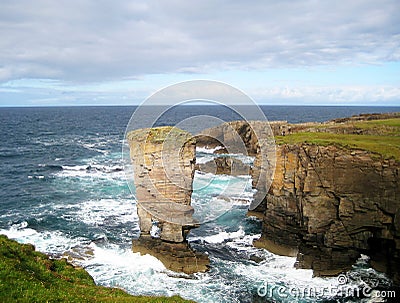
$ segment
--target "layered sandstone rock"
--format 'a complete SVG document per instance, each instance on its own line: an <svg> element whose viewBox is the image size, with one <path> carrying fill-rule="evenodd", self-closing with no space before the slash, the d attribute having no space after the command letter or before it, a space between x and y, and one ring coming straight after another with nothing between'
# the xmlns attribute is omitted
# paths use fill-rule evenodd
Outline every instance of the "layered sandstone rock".
<svg viewBox="0 0 400 303"><path fill-rule="evenodd" d="M280 133L284 127L285 130L288 126L286 121L278 121L269 123L262 121L233 121L231 122L227 122L215 127L203 130L201 134L197 136L197 146L202 147L207 146L212 147L219 146L223 146L226 153L236 153L245 154L251 156L255 156L260 150L259 140L271 137Z"/></svg>
<svg viewBox="0 0 400 303"><path fill-rule="evenodd" d="M136 192L138 214L140 222L141 236L138 240L134 241L133 251L150 253L161 259L166 267L172 270L181 270L187 273L207 270L208 257L192 252L186 242L186 235L190 229L199 226L199 222L192 217L194 211L190 205L195 162L195 139L188 133L174 127L157 127L159 128L142 129L130 132L127 137L130 148L130 155L134 171L134 181ZM178 268L177 263L185 264L182 268Z"/></svg>
<svg viewBox="0 0 400 303"><path fill-rule="evenodd" d="M153 238L148 235L143 235L138 239L133 240L133 251L143 254L149 254L154 256L162 262L167 269L177 272L182 272L187 274L191 274L197 272L203 272L209 269L209 260L207 255L192 250L188 243L185 241L179 243L173 242L168 242L157 238Z"/></svg>
<svg viewBox="0 0 400 303"><path fill-rule="evenodd" d="M384 159L367 151L353 150L332 146L318 146L304 144L282 145L277 147L277 164L274 179L262 206L263 220L262 238L257 245L282 254L297 256L297 268L312 268L317 275L335 274L350 267L362 252L368 254L374 267L388 273L399 282L400 251L400 164L392 159Z"/></svg>
<svg viewBox="0 0 400 303"><path fill-rule="evenodd" d="M208 162L200 164L196 164L195 169L202 172L216 174L222 174L238 176L241 175L249 175L250 171L250 165L244 163L240 160L233 157L225 156L216 156L214 159Z"/></svg>

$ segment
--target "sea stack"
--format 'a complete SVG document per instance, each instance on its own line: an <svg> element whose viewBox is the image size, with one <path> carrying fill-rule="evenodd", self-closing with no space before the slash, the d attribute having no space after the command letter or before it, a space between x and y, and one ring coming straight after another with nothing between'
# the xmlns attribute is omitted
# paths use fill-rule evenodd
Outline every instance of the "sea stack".
<svg viewBox="0 0 400 303"><path fill-rule="evenodd" d="M127 138L130 148L130 156L134 171L133 179L136 191L137 206L141 232L139 239L133 241L133 251L152 255L159 259L170 270L187 273L202 272L208 269L209 261L206 255L193 251L185 240L189 230L199 226L199 222L193 218L194 211L190 204L191 198L196 156L195 157L196 141L191 134L175 127L168 126L135 130L128 133Z"/></svg>

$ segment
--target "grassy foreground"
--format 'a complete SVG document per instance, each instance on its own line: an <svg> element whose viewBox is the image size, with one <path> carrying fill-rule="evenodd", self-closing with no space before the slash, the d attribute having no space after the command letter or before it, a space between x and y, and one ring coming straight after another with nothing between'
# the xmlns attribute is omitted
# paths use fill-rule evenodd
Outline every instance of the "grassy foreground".
<svg viewBox="0 0 400 303"><path fill-rule="evenodd" d="M132 296L119 289L96 286L92 278L84 269L74 267L68 263L64 259L58 260L51 260L45 254L35 251L34 246L29 244L20 244L15 241L8 239L5 235L0 235L0 302L154 302L192 302L183 299L177 296L171 297L154 297Z"/></svg>
<svg viewBox="0 0 400 303"><path fill-rule="evenodd" d="M387 159L392 158L400 162L400 118L391 119L355 122L335 125L329 128L337 130L341 128L345 128L354 130L358 130L377 134L373 135L367 134L348 134L332 133L324 131L319 132L311 131L299 132L284 136L276 136L275 139L277 144L289 144L304 143L315 144L324 146L331 145L336 145L352 149L359 149L369 151L378 154ZM322 125L319 127L327 127Z"/></svg>

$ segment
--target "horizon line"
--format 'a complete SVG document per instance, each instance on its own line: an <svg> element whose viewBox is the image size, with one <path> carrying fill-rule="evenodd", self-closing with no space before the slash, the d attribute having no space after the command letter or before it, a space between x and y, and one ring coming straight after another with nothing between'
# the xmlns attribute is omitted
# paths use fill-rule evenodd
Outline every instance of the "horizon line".
<svg viewBox="0 0 400 303"><path fill-rule="evenodd" d="M148 105L139 105L141 104L133 105L126 105L120 104L116 105L106 104L76 104L72 105L71 104L67 105L0 105L0 108L41 108L74 107L128 107L151 106L166 106L162 104ZM296 104L253 104L259 106L272 106L277 107L281 106L296 107L375 107L380 108L385 107L400 108L400 104L398 105L373 105L337 104L306 104L302 105ZM225 106L222 104L177 104L183 106ZM238 104L230 104L230 106L234 105L235 106L252 106L254 105ZM172 106L177 106L176 104Z"/></svg>

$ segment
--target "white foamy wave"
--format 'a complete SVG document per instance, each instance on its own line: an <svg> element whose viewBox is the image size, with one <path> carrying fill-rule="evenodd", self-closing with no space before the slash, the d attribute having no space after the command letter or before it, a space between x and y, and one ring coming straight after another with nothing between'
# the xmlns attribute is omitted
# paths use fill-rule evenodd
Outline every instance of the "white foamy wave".
<svg viewBox="0 0 400 303"><path fill-rule="evenodd" d="M60 177L85 178L92 178L112 180L124 180L125 178L123 170L123 167L119 164L100 165L96 164L87 164L83 165L62 165L62 170L56 173L55 175Z"/></svg>
<svg viewBox="0 0 400 303"><path fill-rule="evenodd" d="M191 282L193 281L168 275L171 274L160 261L154 257L148 254L142 255L139 253L133 253L130 248L122 249L117 246L111 246L104 248L93 243L89 246L93 249L93 258L83 260L79 263L85 268L98 284L106 286L123 288L130 293L136 295L149 295L153 296L158 295L171 296L179 293L183 297L195 299L191 296L189 296L184 292L190 292L189 288L186 291L180 287L181 283Z"/></svg>
<svg viewBox="0 0 400 303"><path fill-rule="evenodd" d="M92 259L83 261L85 266L91 266L96 265L97 269L96 272L98 272L98 266L111 268L115 270L123 271L133 273L135 272L142 276L144 272L155 271L161 272L166 270L165 266L156 258L148 254L142 255L139 253L133 253L131 249L125 248L121 248L115 245L109 245L109 247L101 247L94 243L91 243L90 246L93 250L94 257ZM115 273L108 278L105 278L106 272L104 272L99 276L95 273L92 275L99 277L99 281L104 279L107 280L111 279Z"/></svg>
<svg viewBox="0 0 400 303"><path fill-rule="evenodd" d="M33 243L41 252L63 255L72 258L73 263L84 267L94 279L97 284L106 286L122 288L134 295L162 295L169 296L177 294L187 299L197 300L199 302L242 302L243 297L238 297L249 289L256 289L266 283L284 285L286 290L295 289L308 289L312 287L320 290L327 288L340 286L336 278L323 278L313 277L312 270L294 269L295 258L275 255L264 250L248 246L258 235L246 235L242 228L230 233L223 231L214 235L203 237L204 241L211 244L224 242L237 250L238 247L247 252L259 252L265 260L260 263L243 263L236 260L224 260L212 258L212 262L215 262L210 272L194 274L191 279L185 279L178 275L172 275L159 260L149 255L142 255L135 253L128 247L123 248L117 245L109 244L101 246L93 242L89 244L86 239L72 239L60 232L47 232L41 233L29 227L26 221L12 226L9 230L0 230L1 233L5 233L10 237L24 243ZM229 269L231 280L227 283L226 274L220 274L220 269ZM365 262L365 258L361 258L359 262ZM85 256L84 251L90 252ZM84 254L79 254L80 250Z"/></svg>
<svg viewBox="0 0 400 303"><path fill-rule="evenodd" d="M220 150L225 148L221 146L217 146L213 148L207 147L196 147L196 152L201 153L213 154L215 151Z"/></svg>
<svg viewBox="0 0 400 303"><path fill-rule="evenodd" d="M189 279L182 277L186 275L178 275L166 269L164 265L157 259L149 255L141 255L138 253L132 253L131 249L121 249L116 246L110 246L106 248L100 247L95 244L90 244L93 251L93 258L83 260L81 263L98 284L106 286L121 288L134 295L168 296L177 295L177 294L186 299L196 300L198 302L240 302L229 296L225 296L230 291L232 286L222 282L224 280L218 276L218 272L214 268L211 272L205 273L196 273Z"/></svg>
<svg viewBox="0 0 400 303"><path fill-rule="evenodd" d="M45 176L41 175L28 175L28 179L40 179L38 180L43 179L41 180L45 179Z"/></svg>
<svg viewBox="0 0 400 303"><path fill-rule="evenodd" d="M214 155L203 155L201 156L196 156L196 164L205 164L209 162L214 160Z"/></svg>
<svg viewBox="0 0 400 303"><path fill-rule="evenodd" d="M245 264L237 262L232 265L233 272L251 285L253 285L257 288L267 284L271 285L277 283L285 286L286 291L292 288L299 289L310 289L310 287L321 290L331 287L340 286L336 278L327 278L313 277L313 271L308 269L295 269L294 266L296 258L275 255L266 251L265 252L265 260L258 264ZM287 299L291 299L289 294Z"/></svg>
<svg viewBox="0 0 400 303"><path fill-rule="evenodd" d="M76 143L84 148L88 150L91 150L100 153L104 155L109 155L110 153L109 146L117 142L122 145L122 140L117 136L108 136L110 135L102 136L96 133L96 136L91 137L87 138L87 137L77 140Z"/></svg>
<svg viewBox="0 0 400 303"><path fill-rule="evenodd" d="M68 170L71 171L85 171L89 169L91 167L87 165L61 165L62 169L68 171Z"/></svg>
<svg viewBox="0 0 400 303"><path fill-rule="evenodd" d="M135 200L125 199L101 199L99 200L92 200L81 202L77 204L65 206L66 211L64 217L68 220L76 220L81 221L87 224L96 226L99 225L107 225L109 226L123 224L131 222L137 223L138 221L136 206L133 202ZM59 205L55 208L60 209L65 207Z"/></svg>
<svg viewBox="0 0 400 303"><path fill-rule="evenodd" d="M240 226L238 230L234 232L229 232L223 231L217 234L211 235L210 236L198 237L188 238L189 241L198 241L213 244L222 243L227 241L230 240L242 238L246 235L242 227Z"/></svg>
<svg viewBox="0 0 400 303"><path fill-rule="evenodd" d="M261 250L259 249L258 249L253 246L253 242L261 237L261 234L257 234L253 235L245 235L240 237L234 238L232 238L232 241L227 241L226 245L231 248L238 251L245 251L249 253L259 252Z"/></svg>
<svg viewBox="0 0 400 303"><path fill-rule="evenodd" d="M102 154L107 155L109 152L110 151L98 148L98 144L94 143L81 143L81 146L89 150L92 150Z"/></svg>
<svg viewBox="0 0 400 303"><path fill-rule="evenodd" d="M88 164L86 165L76 165L72 166L66 165L61 166L63 170L70 171L87 171L91 172L96 171L107 173L110 173L123 171L123 167L120 165L108 165L110 166L105 165L93 164Z"/></svg>
<svg viewBox="0 0 400 303"><path fill-rule="evenodd" d="M46 253L54 255L60 255L72 247L79 245L83 241L87 241L86 239L80 238L73 239L66 236L62 233L58 231L51 231L39 232L34 229L28 227L28 223L24 222L21 224L16 224L12 225L9 229L1 229L0 234L3 234L10 238L15 240L21 243L30 243L34 245L37 250Z"/></svg>

